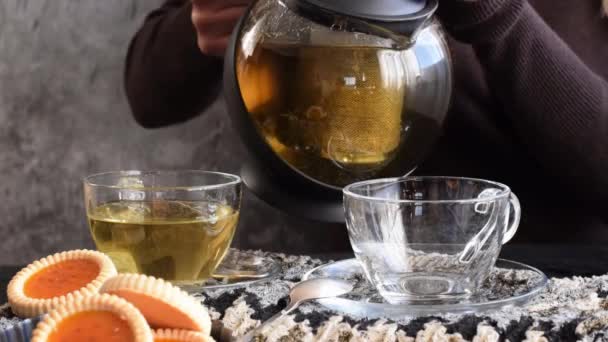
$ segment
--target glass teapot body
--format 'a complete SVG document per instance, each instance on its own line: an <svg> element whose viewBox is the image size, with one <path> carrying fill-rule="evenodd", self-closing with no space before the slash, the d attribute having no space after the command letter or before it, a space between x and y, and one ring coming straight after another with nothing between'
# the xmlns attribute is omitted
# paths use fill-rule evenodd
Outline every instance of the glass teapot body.
<svg viewBox="0 0 608 342"><path fill-rule="evenodd" d="M229 111L253 157L278 177L288 179L289 187L307 187L307 193L338 193L342 187L353 182L377 177L400 176L413 170L430 148L438 135L449 105L452 87L452 70L447 44L440 24L430 16L416 23L416 27L406 34L398 34L359 19L326 13L321 19L301 11L293 4L295 0L257 0L241 21L228 51L225 69L225 88Z"/></svg>

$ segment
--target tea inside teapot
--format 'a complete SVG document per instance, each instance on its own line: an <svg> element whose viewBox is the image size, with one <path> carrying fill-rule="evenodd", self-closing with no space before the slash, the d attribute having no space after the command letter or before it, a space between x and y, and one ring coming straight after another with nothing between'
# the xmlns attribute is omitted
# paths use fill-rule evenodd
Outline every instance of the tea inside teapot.
<svg viewBox="0 0 608 342"><path fill-rule="evenodd" d="M245 104L257 127L273 150L292 166L328 184L343 185L372 176L392 160L400 145L406 92L406 82L402 51L372 47L339 47L287 44L262 44L257 46L253 54L247 58L240 56L237 60L237 73Z"/></svg>

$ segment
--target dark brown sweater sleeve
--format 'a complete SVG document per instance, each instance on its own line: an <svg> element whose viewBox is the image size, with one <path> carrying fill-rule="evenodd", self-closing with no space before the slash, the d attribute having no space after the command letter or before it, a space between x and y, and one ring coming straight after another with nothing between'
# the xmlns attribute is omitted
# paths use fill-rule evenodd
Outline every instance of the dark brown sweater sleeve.
<svg viewBox="0 0 608 342"><path fill-rule="evenodd" d="M475 2L448 0L441 3L439 13L451 34L462 41L472 44L485 70L489 85L519 137L533 156L551 172L562 179L564 184L579 188L577 192L590 196L591 200L604 199L608 196L608 83L592 71L540 17L526 0L482 0Z"/></svg>
<svg viewBox="0 0 608 342"><path fill-rule="evenodd" d="M222 59L203 55L198 48L195 30L191 21L191 3L187 0L168 0L158 9L150 13L132 41L128 51L125 72L125 85L128 101L136 121L144 127L153 128L185 121L197 115L217 97L221 86L222 66Z"/></svg>

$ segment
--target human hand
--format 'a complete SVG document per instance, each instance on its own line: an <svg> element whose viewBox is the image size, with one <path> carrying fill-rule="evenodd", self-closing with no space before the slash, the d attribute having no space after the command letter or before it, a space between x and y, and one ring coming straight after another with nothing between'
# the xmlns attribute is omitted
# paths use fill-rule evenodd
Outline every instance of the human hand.
<svg viewBox="0 0 608 342"><path fill-rule="evenodd" d="M226 49L231 34L238 20L242 16L251 0L192 0L192 11L191 18L194 26L197 32L197 41L199 48L204 55L218 56L222 57Z"/></svg>

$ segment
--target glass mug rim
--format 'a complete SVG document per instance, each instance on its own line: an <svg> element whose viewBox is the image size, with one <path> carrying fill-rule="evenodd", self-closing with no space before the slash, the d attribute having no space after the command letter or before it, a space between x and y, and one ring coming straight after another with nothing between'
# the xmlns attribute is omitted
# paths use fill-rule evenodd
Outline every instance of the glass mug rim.
<svg viewBox="0 0 608 342"><path fill-rule="evenodd" d="M86 186L94 188L100 188L124 190L153 191L165 191L169 190L192 191L202 191L215 190L239 185L243 182L240 176L223 172L188 169L183 170L132 170L110 171L92 174L83 178L83 182ZM142 186L126 185L106 184L94 180L110 176L129 176L168 175L189 175L187 174L198 176L210 175L224 177L226 181L222 182L218 177L218 182L209 182L212 184L199 185L155 186Z"/></svg>
<svg viewBox="0 0 608 342"><path fill-rule="evenodd" d="M402 177L382 178L362 181L350 184L343 188L343 192L344 196L356 199L374 202L398 204L462 204L484 202L494 201L499 199L508 198L512 192L509 186L498 182L479 178L447 176L410 176L408 177ZM495 186L501 190L494 194L482 198L476 197L448 200L408 199L396 199L386 198L378 196L362 195L354 192L356 188L371 185L381 185L384 183L388 185L414 181L422 181L425 180L441 180L468 181L480 183L484 183Z"/></svg>

